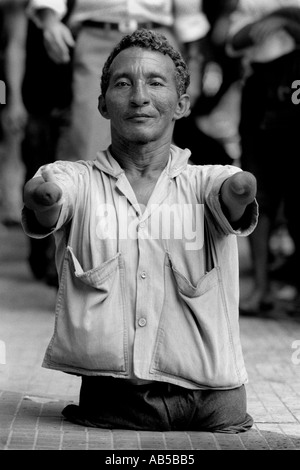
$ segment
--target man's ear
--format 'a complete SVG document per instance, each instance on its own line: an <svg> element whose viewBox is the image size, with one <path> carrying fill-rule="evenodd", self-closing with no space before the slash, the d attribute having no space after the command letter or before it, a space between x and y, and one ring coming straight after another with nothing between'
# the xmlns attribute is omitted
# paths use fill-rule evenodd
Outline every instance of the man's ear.
<svg viewBox="0 0 300 470"><path fill-rule="evenodd" d="M100 95L98 99L98 109L100 113L104 118L109 119L110 119L109 114L107 110L105 98L103 95Z"/></svg>
<svg viewBox="0 0 300 470"><path fill-rule="evenodd" d="M176 120L186 117L190 114L190 98L188 94L185 94L181 95L178 101L174 116L174 120Z"/></svg>

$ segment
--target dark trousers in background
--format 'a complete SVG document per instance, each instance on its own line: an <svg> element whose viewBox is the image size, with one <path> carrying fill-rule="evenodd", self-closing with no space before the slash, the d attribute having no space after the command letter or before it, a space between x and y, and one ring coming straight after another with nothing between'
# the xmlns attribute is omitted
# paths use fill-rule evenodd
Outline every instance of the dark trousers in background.
<svg viewBox="0 0 300 470"><path fill-rule="evenodd" d="M32 178L39 168L43 165L51 163L58 159L63 159L63 156L57 155L57 147L59 139L63 138L65 128L68 124L69 113L68 109L62 110L57 109L45 115L29 115L28 121L22 146L22 156L26 171L25 182ZM35 278L44 281L48 284L57 287L57 273L55 265L55 245L53 235L42 239L29 238L29 250L28 261L32 272Z"/></svg>
<svg viewBox="0 0 300 470"><path fill-rule="evenodd" d="M300 53L298 50L266 64L253 64L253 74L247 79L243 90L242 99L240 130L242 148L241 163L242 169L253 173L257 179L257 200L259 205L261 217L266 216L271 222L271 227L275 223L280 208L283 204L286 225L294 244L294 252L289 267L288 281L295 285L300 294L300 281L298 273L298 268L300 261L300 224L298 223L299 179L297 171L295 170L299 156L299 135L300 105L294 105L291 98L293 91L291 85L300 70Z"/></svg>

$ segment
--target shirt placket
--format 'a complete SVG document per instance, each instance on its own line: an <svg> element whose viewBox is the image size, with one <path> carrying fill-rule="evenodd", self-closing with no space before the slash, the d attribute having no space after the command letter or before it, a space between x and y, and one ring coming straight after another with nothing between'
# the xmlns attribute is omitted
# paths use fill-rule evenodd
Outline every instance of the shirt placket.
<svg viewBox="0 0 300 470"><path fill-rule="evenodd" d="M153 345L157 331L158 323L158 312L154 311L153 305L155 304L154 297L157 295L153 288L154 280L157 279L156 265L152 261L153 255L152 251L161 242L151 238L151 216L154 212L166 198L169 192L171 183L168 177L163 174L158 185L155 189L143 214L137 227L137 239L139 255L136 284L136 311L135 324L136 328L134 346L134 371L138 377L147 379L148 378Z"/></svg>

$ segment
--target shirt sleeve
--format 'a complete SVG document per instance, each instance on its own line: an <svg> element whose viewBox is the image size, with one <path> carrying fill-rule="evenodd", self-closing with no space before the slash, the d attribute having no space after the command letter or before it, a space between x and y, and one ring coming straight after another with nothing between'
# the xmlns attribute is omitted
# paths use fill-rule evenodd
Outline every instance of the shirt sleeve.
<svg viewBox="0 0 300 470"><path fill-rule="evenodd" d="M28 15L34 17L37 21L36 12L39 9L47 8L51 9L56 12L58 16L61 20L67 12L67 4L66 0L31 0L28 7Z"/></svg>
<svg viewBox="0 0 300 470"><path fill-rule="evenodd" d="M210 28L210 25L206 16L202 11L201 6L202 1L196 0L175 0L175 15L174 26L175 32L179 40L184 43L191 42L198 40L205 36L208 32Z"/></svg>
<svg viewBox="0 0 300 470"><path fill-rule="evenodd" d="M241 236L248 236L256 227L258 219L258 205L256 199L252 203L248 205L242 218L240 219L239 228L233 228L232 226L223 212L220 201L220 193L221 187L225 180L237 172L242 171L240 168L230 165L211 165L205 167L201 187L202 197L208 214L218 231L226 235L233 234Z"/></svg>
<svg viewBox="0 0 300 470"><path fill-rule="evenodd" d="M47 166L53 170L57 184L62 191L61 206L60 214L57 222L55 226L51 228L46 228L39 224L34 214L34 212L23 206L22 215L22 224L24 232L29 236L33 238L44 238L60 229L72 218L77 197L78 191L78 178L79 172L75 163L63 161L58 161ZM41 176L42 166L33 177Z"/></svg>

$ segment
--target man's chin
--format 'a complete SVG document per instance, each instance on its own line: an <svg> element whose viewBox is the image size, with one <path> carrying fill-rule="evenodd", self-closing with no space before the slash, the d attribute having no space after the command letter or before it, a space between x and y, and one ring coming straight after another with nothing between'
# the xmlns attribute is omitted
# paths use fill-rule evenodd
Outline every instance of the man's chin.
<svg viewBox="0 0 300 470"><path fill-rule="evenodd" d="M140 144L138 145L143 145L156 140L155 135L154 137L151 133L145 132L139 132L137 133L132 135L130 139L127 140L129 140L133 143Z"/></svg>

